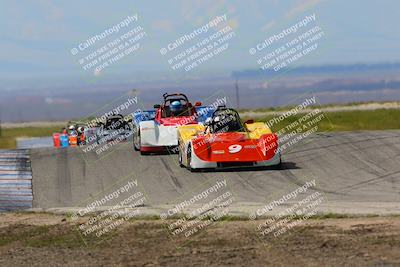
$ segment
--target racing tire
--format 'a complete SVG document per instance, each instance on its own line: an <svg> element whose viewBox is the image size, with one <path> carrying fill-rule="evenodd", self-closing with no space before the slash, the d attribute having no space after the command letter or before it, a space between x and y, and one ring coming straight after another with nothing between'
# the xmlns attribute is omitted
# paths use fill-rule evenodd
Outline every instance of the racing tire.
<svg viewBox="0 0 400 267"><path fill-rule="evenodd" d="M135 143L135 136L133 136L133 146L135 151L140 151L140 147L137 147ZM140 143L140 133L138 134L139 136L139 145Z"/></svg>
<svg viewBox="0 0 400 267"><path fill-rule="evenodd" d="M137 147L135 143L135 137L133 137L133 146L135 151L140 151L140 148Z"/></svg>
<svg viewBox="0 0 400 267"><path fill-rule="evenodd" d="M187 169L192 172L191 163L191 145L189 145L187 149L187 154L186 152L187 156L186 154L187 158Z"/></svg>
<svg viewBox="0 0 400 267"><path fill-rule="evenodd" d="M191 148L192 150L191 145L188 146L187 155L187 169L191 172L197 172L198 170L196 169L191 167L191 155L192 153Z"/></svg>
<svg viewBox="0 0 400 267"><path fill-rule="evenodd" d="M178 156L179 160L178 158L179 164L179 166L182 168L186 167L183 165L182 158L182 153L180 148L178 152Z"/></svg>
<svg viewBox="0 0 400 267"><path fill-rule="evenodd" d="M273 166L273 169L276 170L282 170L283 169L283 165L282 160L280 155L280 160L278 164Z"/></svg>

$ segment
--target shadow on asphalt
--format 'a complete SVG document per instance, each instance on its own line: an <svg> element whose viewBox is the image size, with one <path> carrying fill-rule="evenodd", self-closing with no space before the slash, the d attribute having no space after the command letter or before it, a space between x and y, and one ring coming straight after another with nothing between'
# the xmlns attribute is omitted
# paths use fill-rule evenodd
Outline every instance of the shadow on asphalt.
<svg viewBox="0 0 400 267"><path fill-rule="evenodd" d="M282 162L281 166L277 166L257 167L232 167L220 169L203 169L197 170L194 172L238 172L259 171L270 171L300 169L294 162Z"/></svg>

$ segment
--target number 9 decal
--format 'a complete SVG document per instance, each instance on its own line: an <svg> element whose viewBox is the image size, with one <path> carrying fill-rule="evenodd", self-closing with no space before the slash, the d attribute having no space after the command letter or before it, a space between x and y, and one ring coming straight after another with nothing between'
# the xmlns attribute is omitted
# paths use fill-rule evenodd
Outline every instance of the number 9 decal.
<svg viewBox="0 0 400 267"><path fill-rule="evenodd" d="M242 146L237 144L233 145L232 145L228 147L229 153L233 153L231 154L239 152L242 148Z"/></svg>

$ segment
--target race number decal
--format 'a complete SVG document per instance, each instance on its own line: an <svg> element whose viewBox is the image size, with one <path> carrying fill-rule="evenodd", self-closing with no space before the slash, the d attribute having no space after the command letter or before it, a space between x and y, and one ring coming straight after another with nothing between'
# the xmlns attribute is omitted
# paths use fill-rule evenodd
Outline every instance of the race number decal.
<svg viewBox="0 0 400 267"><path fill-rule="evenodd" d="M231 154L239 152L242 148L242 146L237 144L233 145L232 145L228 147L229 153L233 153Z"/></svg>

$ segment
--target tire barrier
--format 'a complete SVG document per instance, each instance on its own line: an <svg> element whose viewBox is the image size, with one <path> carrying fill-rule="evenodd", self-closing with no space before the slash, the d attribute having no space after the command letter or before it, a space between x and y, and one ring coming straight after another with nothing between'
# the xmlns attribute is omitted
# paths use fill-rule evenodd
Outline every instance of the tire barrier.
<svg viewBox="0 0 400 267"><path fill-rule="evenodd" d="M14 211L32 208L33 195L32 192L32 175L29 150L23 149L18 149L16 150L0 150L0 212L9 211Z"/></svg>

